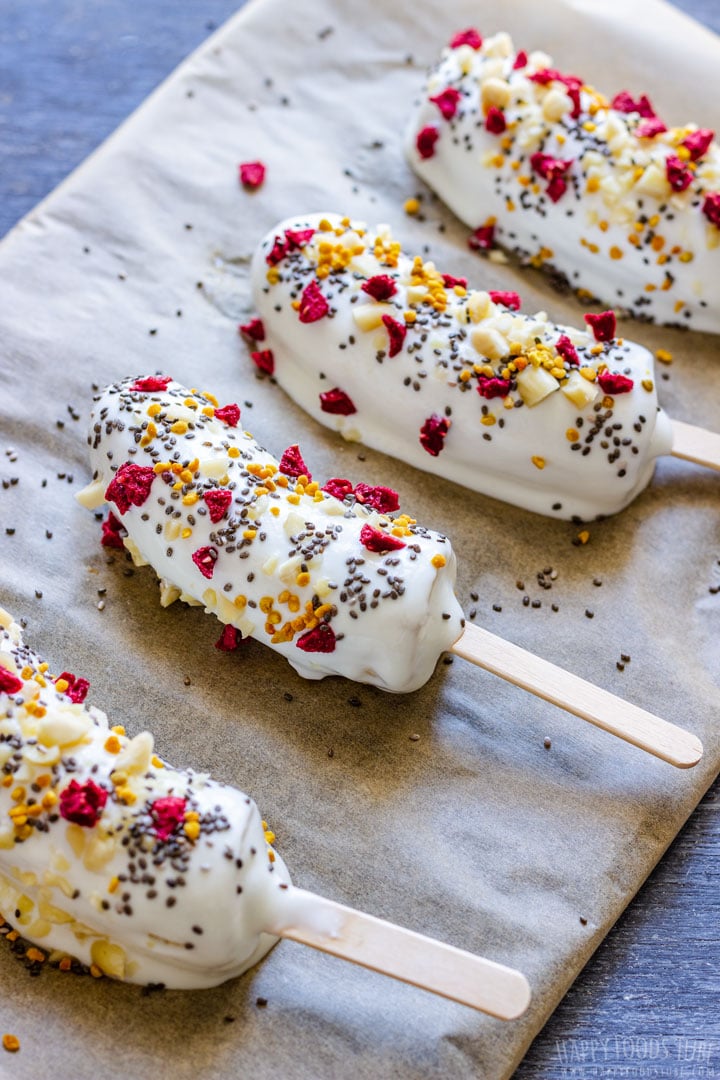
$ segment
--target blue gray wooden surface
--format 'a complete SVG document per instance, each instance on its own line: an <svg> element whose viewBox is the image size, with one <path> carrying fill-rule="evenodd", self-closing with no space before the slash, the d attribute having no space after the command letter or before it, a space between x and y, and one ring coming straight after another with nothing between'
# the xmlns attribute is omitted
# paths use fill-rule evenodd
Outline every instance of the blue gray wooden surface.
<svg viewBox="0 0 720 1080"><path fill-rule="evenodd" d="M719 780L536 1040L516 1075L518 1080L582 1080L609 1078L702 1080L720 1077L720 975L716 969L720 928L720 784ZM132 111L176 64L240 6L239 0L204 0L196 2L101 0L0 0L0 236L49 192ZM685 0L679 5L720 34L720 0Z"/></svg>

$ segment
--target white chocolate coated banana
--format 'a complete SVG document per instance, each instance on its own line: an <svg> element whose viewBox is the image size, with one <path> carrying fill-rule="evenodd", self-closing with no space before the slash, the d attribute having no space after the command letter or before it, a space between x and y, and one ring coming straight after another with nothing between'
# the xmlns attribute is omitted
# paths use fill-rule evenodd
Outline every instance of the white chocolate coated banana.
<svg viewBox="0 0 720 1080"><path fill-rule="evenodd" d="M617 338L613 313L590 317L592 330L555 325L545 313L523 314L518 295L468 289L467 282L404 252L386 225L370 228L337 215L312 214L280 223L259 245L252 264L253 295L262 322L245 328L257 341L253 358L313 417L351 440L357 440L443 478L539 513L567 519L591 520L620 511L649 484L657 456L671 451L671 424L657 402L652 356L643 346Z"/></svg>

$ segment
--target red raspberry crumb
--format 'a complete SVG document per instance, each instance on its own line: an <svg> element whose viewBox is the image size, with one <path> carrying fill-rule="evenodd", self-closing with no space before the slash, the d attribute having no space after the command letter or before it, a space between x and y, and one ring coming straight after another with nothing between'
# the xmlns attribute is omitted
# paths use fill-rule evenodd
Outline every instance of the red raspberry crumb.
<svg viewBox="0 0 720 1080"><path fill-rule="evenodd" d="M308 479L308 481L312 480L312 476L304 461L300 452L298 444L293 444L284 451L279 463L279 471L288 476L295 478L301 475L305 475Z"/></svg>
<svg viewBox="0 0 720 1080"><path fill-rule="evenodd" d="M251 352L250 357L260 371L271 376L274 371L274 356L272 350L266 350Z"/></svg>
<svg viewBox="0 0 720 1080"><path fill-rule="evenodd" d="M368 550L375 553L383 553L395 550L400 550L406 547L406 544L399 538L389 534L369 524L364 524L361 529L360 534L360 543Z"/></svg>
<svg viewBox="0 0 720 1080"><path fill-rule="evenodd" d="M584 315L584 320L591 329L596 341L600 342L604 342L613 340L615 336L616 324L616 317L614 311L608 310L597 314L588 313Z"/></svg>
<svg viewBox="0 0 720 1080"><path fill-rule="evenodd" d="M528 53L524 50L520 50L517 54L515 60L513 64L513 70L520 69L526 67L528 62Z"/></svg>
<svg viewBox="0 0 720 1080"><path fill-rule="evenodd" d="M362 290L374 299L380 302L388 300L396 293L397 289L395 281L390 275L380 274L370 278L361 286Z"/></svg>
<svg viewBox="0 0 720 1080"><path fill-rule="evenodd" d="M273 246L266 257L266 261L269 265L274 266L284 259L288 253L289 247L287 239L276 236L274 239Z"/></svg>
<svg viewBox="0 0 720 1080"><path fill-rule="evenodd" d="M574 159L566 160L558 159L540 152L536 152L531 155L530 162L532 169L544 178L548 179L549 183L546 192L553 202L557 202L567 189L567 183L565 179L565 174L574 163Z"/></svg>
<svg viewBox="0 0 720 1080"><path fill-rule="evenodd" d="M124 549L123 537L127 536L127 531L113 513L109 512L107 517L102 523L102 527L101 545L113 548Z"/></svg>
<svg viewBox="0 0 720 1080"><path fill-rule="evenodd" d="M565 361L575 366L579 365L579 358L576 350L570 338L566 335L561 335L555 344L555 349Z"/></svg>
<svg viewBox="0 0 720 1080"><path fill-rule="evenodd" d="M630 93L622 90L612 99L611 108L619 112L626 114L636 112L642 117L647 118L655 118L656 114L654 109L647 96L643 95L637 100L633 99Z"/></svg>
<svg viewBox="0 0 720 1080"><path fill-rule="evenodd" d="M86 698L90 685L88 680L84 678L78 677L69 672L62 672L55 681L61 679L67 682L68 686L64 693L73 703L82 703Z"/></svg>
<svg viewBox="0 0 720 1080"><path fill-rule="evenodd" d="M657 117L651 117L640 121L633 133L639 138L652 138L667 131L665 123Z"/></svg>
<svg viewBox="0 0 720 1080"><path fill-rule="evenodd" d="M260 318L254 317L247 323L239 325L239 332L247 339L256 342L262 342L265 338L265 331L263 322Z"/></svg>
<svg viewBox="0 0 720 1080"><path fill-rule="evenodd" d="M468 238L468 246L473 250L487 250L493 247L494 241L495 223L479 226Z"/></svg>
<svg viewBox="0 0 720 1080"><path fill-rule="evenodd" d="M688 167L686 163L674 155L669 155L665 162L667 179L673 191L678 192L684 191L692 182L693 178L693 173Z"/></svg>
<svg viewBox="0 0 720 1080"><path fill-rule="evenodd" d="M212 546L205 546L192 553L192 560L206 579L212 578L218 554L217 549Z"/></svg>
<svg viewBox="0 0 720 1080"><path fill-rule="evenodd" d="M449 420L437 414L432 414L424 423L420 430L420 443L427 452L433 456L438 456L444 447L444 442L450 426Z"/></svg>
<svg viewBox="0 0 720 1080"><path fill-rule="evenodd" d="M442 277L444 286L447 288L454 288L455 286L459 286L463 288L467 288L467 279L462 277L458 277L448 274L443 274Z"/></svg>
<svg viewBox="0 0 720 1080"><path fill-rule="evenodd" d="M555 69L546 68L528 76L529 80L546 86L553 81L562 83L573 104L573 107L570 114L572 118L577 118L581 113L580 90L583 81L575 76L564 74Z"/></svg>
<svg viewBox="0 0 720 1080"><path fill-rule="evenodd" d="M499 303L512 310L519 310L521 306L521 298L515 291L503 291L489 290L489 296L493 302Z"/></svg>
<svg viewBox="0 0 720 1080"><path fill-rule="evenodd" d="M428 159L434 156L435 152L435 146L440 134L438 129L434 126L428 125L419 132L416 139L416 147L421 158Z"/></svg>
<svg viewBox="0 0 720 1080"><path fill-rule="evenodd" d="M481 397L489 400L498 397L506 397L510 390L510 381L497 377L491 377L480 375L478 377L477 390Z"/></svg>
<svg viewBox="0 0 720 1080"><path fill-rule="evenodd" d="M700 129L691 133L683 140L682 145L690 151L691 159L695 161L699 160L707 151L715 136L714 130L706 129Z"/></svg>
<svg viewBox="0 0 720 1080"><path fill-rule="evenodd" d="M341 478L330 478L322 488L323 491L341 501L348 495L353 494L353 485L351 481Z"/></svg>
<svg viewBox="0 0 720 1080"><path fill-rule="evenodd" d="M236 427L240 419L241 412L239 406L235 403L230 403L214 410L214 417L225 423L231 427ZM273 367L270 371L272 374Z"/></svg>
<svg viewBox="0 0 720 1080"><path fill-rule="evenodd" d="M183 821L187 803L183 797L167 796L155 800L149 807L156 835L162 841L167 840L175 830Z"/></svg>
<svg viewBox="0 0 720 1080"><path fill-rule="evenodd" d="M312 280L305 288L300 298L299 317L301 323L311 323L317 321L327 315L329 309L329 305L326 299L323 295L316 281Z"/></svg>
<svg viewBox="0 0 720 1080"><path fill-rule="evenodd" d="M468 28L455 34L449 43L449 47L453 49L457 48L463 45L467 45L478 51L482 46L482 38L479 32L474 28Z"/></svg>
<svg viewBox="0 0 720 1080"><path fill-rule="evenodd" d="M23 686L22 680L3 666L0 666L0 693L14 694L21 690Z"/></svg>
<svg viewBox="0 0 720 1080"><path fill-rule="evenodd" d="M220 638L215 643L214 647L220 651L228 652L236 650L243 641L240 631L235 627L227 623L223 628Z"/></svg>
<svg viewBox="0 0 720 1080"><path fill-rule="evenodd" d="M390 358L394 357L401 351L407 332L407 327L386 314L382 314L382 321L388 332L389 342L389 347L388 354Z"/></svg>
<svg viewBox="0 0 720 1080"><path fill-rule="evenodd" d="M170 376L147 376L149 377L138 378L135 382L130 385L129 389L133 391L146 392L160 392L164 391L172 380Z"/></svg>
<svg viewBox="0 0 720 1080"><path fill-rule="evenodd" d="M316 627L306 632L296 640L295 645L303 651L310 652L330 653L334 651L336 647L336 639L333 629L326 623L322 622Z"/></svg>
<svg viewBox="0 0 720 1080"><path fill-rule="evenodd" d="M68 786L60 793L59 802L59 808L60 816L70 822L85 827L93 827L99 819L108 797L107 791L89 779L81 784L73 779Z"/></svg>
<svg viewBox="0 0 720 1080"><path fill-rule="evenodd" d="M259 161L243 163L239 165L239 178L241 183L247 188L254 190L261 186L265 178L266 168L264 164Z"/></svg>
<svg viewBox="0 0 720 1080"><path fill-rule="evenodd" d="M448 87L438 94L429 98L430 101L437 106L444 119L449 120L453 118L457 112L460 99L462 95L456 88Z"/></svg>
<svg viewBox="0 0 720 1080"><path fill-rule="evenodd" d="M362 504L369 506L381 513L388 514L399 509L399 498L398 493L386 486L372 486L362 483L358 483L355 488L354 494L357 501Z"/></svg>
<svg viewBox="0 0 720 1080"><path fill-rule="evenodd" d="M105 501L115 503L122 515L132 506L142 506L149 496L152 483L156 475L152 467L140 466L131 462L125 462L120 466L105 492Z"/></svg>
<svg viewBox="0 0 720 1080"><path fill-rule="evenodd" d="M720 228L720 191L709 193L705 198L702 207L702 211L710 223Z"/></svg>
<svg viewBox="0 0 720 1080"><path fill-rule="evenodd" d="M301 230L297 230L285 229L285 236L287 243L287 251L299 250L310 242L316 231L314 228L308 228Z"/></svg>
<svg viewBox="0 0 720 1080"><path fill-rule="evenodd" d="M501 109L493 105L488 110L485 123L486 130L492 134L499 135L505 132L507 126L505 116Z"/></svg>
<svg viewBox="0 0 720 1080"><path fill-rule="evenodd" d="M322 411L330 414L347 416L353 414L357 411L355 406L350 397L338 387L331 390L319 394L320 406Z"/></svg>
<svg viewBox="0 0 720 1080"><path fill-rule="evenodd" d="M228 509L232 502L233 498L232 492L227 489L211 489L203 492L203 499L208 509L210 519L212 523L218 523L226 514Z"/></svg>
<svg viewBox="0 0 720 1080"><path fill-rule="evenodd" d="M629 392L633 389L634 383L632 379L619 373L612 373L608 371L604 371L598 375L598 383L605 394L620 394Z"/></svg>

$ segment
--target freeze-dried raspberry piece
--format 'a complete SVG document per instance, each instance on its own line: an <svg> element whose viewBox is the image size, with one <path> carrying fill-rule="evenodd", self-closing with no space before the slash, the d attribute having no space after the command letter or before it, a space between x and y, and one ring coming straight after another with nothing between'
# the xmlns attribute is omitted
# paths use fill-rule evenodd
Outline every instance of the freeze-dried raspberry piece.
<svg viewBox="0 0 720 1080"><path fill-rule="evenodd" d="M555 344L555 349L565 361L575 366L579 365L579 358L575 347L570 339L567 335L561 335Z"/></svg>
<svg viewBox="0 0 720 1080"><path fill-rule="evenodd" d="M438 94L429 98L430 101L437 106L444 119L449 120L455 116L462 94L455 88L451 87L447 87Z"/></svg>
<svg viewBox="0 0 720 1080"><path fill-rule="evenodd" d="M228 652L236 650L243 640L240 631L235 627L227 623L223 628L220 638L215 643L214 647L220 651Z"/></svg>
<svg viewBox="0 0 720 1080"><path fill-rule="evenodd" d="M150 814L152 818L155 832L158 838L162 841L167 840L179 825L183 823L187 803L185 798L173 796L165 796L154 801L149 807Z"/></svg>
<svg viewBox="0 0 720 1080"><path fill-rule="evenodd" d="M288 476L295 478L301 475L305 475L308 479L308 481L312 480L312 476L305 463L300 452L298 444L293 444L284 451L279 463L279 471Z"/></svg>
<svg viewBox="0 0 720 1080"><path fill-rule="evenodd" d="M254 317L249 322L239 325L239 332L248 340L256 342L262 342L265 338L265 331L263 321L258 317Z"/></svg>
<svg viewBox="0 0 720 1080"><path fill-rule="evenodd" d="M557 202L567 189L566 173L574 163L574 159L564 160L555 158L540 152L536 152L531 155L530 162L532 169L549 182L546 192L553 202Z"/></svg>
<svg viewBox="0 0 720 1080"><path fill-rule="evenodd" d="M319 394L320 406L321 410L329 414L346 416L353 414L357 411L355 406L351 399L344 391L339 388L335 388Z"/></svg>
<svg viewBox="0 0 720 1080"><path fill-rule="evenodd" d="M148 376L136 380L130 385L129 389L133 391L146 392L160 392L164 391L172 380L170 376Z"/></svg>
<svg viewBox="0 0 720 1080"><path fill-rule="evenodd" d="M90 685L88 680L84 678L76 676L69 672L62 672L55 681L64 680L67 684L67 688L63 691L68 698L74 703L82 703L85 699L89 690Z"/></svg>
<svg viewBox="0 0 720 1080"><path fill-rule="evenodd" d="M231 427L236 427L240 419L241 411L239 406L235 403L230 403L214 410L214 417ZM273 368L269 373L272 373Z"/></svg>
<svg viewBox="0 0 720 1080"><path fill-rule="evenodd" d="M23 681L6 668L0 665L0 693L14 694L21 690L23 686Z"/></svg>
<svg viewBox="0 0 720 1080"><path fill-rule="evenodd" d="M300 323L311 323L317 321L327 315L329 306L316 281L312 280L304 289L300 299L300 305L298 311Z"/></svg>
<svg viewBox="0 0 720 1080"><path fill-rule="evenodd" d="M492 105L488 110L485 121L485 126L487 131L493 134L499 135L505 132L507 125L504 112L499 107Z"/></svg>
<svg viewBox="0 0 720 1080"><path fill-rule="evenodd" d="M611 100L611 108L619 112L626 114L636 112L643 118L655 118L656 114L654 109L647 96L643 95L637 100L633 99L630 93L626 91L621 91Z"/></svg>
<svg viewBox="0 0 720 1080"><path fill-rule="evenodd" d="M156 475L152 467L141 466L129 461L121 465L107 488L105 494L106 501L115 503L121 514L125 513L131 505L139 507L143 505L149 496L152 483Z"/></svg>
<svg viewBox="0 0 720 1080"><path fill-rule="evenodd" d="M369 506L378 511L385 514L393 512L399 509L399 498L397 492L385 486L372 486L362 483L358 483L355 488L354 493L356 499L359 503Z"/></svg>
<svg viewBox="0 0 720 1080"><path fill-rule="evenodd" d="M687 148L693 161L699 160L707 151L715 136L714 130L706 129L699 129L691 133L683 140L682 145Z"/></svg>
<svg viewBox="0 0 720 1080"><path fill-rule="evenodd" d="M550 180L547 187L546 193L553 203L558 202L560 198L564 195L568 187L567 182L562 175L554 175Z"/></svg>
<svg viewBox="0 0 720 1080"><path fill-rule="evenodd" d="M401 350L407 333L407 327L385 313L382 317L382 322L388 331L389 343L388 356L391 358L397 355Z"/></svg>
<svg viewBox="0 0 720 1080"><path fill-rule="evenodd" d="M215 547L209 545L201 548L192 553L192 560L206 579L212 579L216 561L218 557L218 553Z"/></svg>
<svg viewBox="0 0 720 1080"><path fill-rule="evenodd" d="M330 478L322 488L321 490L341 501L348 495L353 494L353 485L351 481L343 478Z"/></svg>
<svg viewBox="0 0 720 1080"><path fill-rule="evenodd" d="M513 70L520 69L526 67L528 62L528 53L524 50L520 50L517 54L515 60L513 64Z"/></svg>
<svg viewBox="0 0 720 1080"><path fill-rule="evenodd" d="M635 135L640 138L652 138L667 131L667 127L661 119L657 117L650 117L640 121L634 131Z"/></svg>
<svg viewBox="0 0 720 1080"><path fill-rule="evenodd" d="M226 514L228 509L232 502L233 498L232 492L227 489L211 489L203 492L203 499L208 509L210 519L212 523L218 523Z"/></svg>
<svg viewBox="0 0 720 1080"><path fill-rule="evenodd" d="M473 250L487 250L492 248L494 242L495 224L491 223L479 227L472 233L468 239L468 246Z"/></svg>
<svg viewBox="0 0 720 1080"><path fill-rule="evenodd" d="M684 191L692 183L693 175L686 162L674 155L669 155L665 161L667 179L673 191L678 192Z"/></svg>
<svg viewBox="0 0 720 1080"><path fill-rule="evenodd" d="M583 81L575 76L565 74L555 69L545 68L528 76L529 80L546 86L553 81L560 82L573 103L573 107L570 114L572 118L577 118L581 113L580 90Z"/></svg>
<svg viewBox="0 0 720 1080"><path fill-rule="evenodd" d="M390 275L380 274L370 278L361 286L362 290L376 300L380 302L388 300L396 293L397 289L396 282Z"/></svg>
<svg viewBox="0 0 720 1080"><path fill-rule="evenodd" d="M266 168L264 164L260 161L241 163L239 166L239 178L241 183L247 188L254 190L261 186L265 178Z"/></svg>
<svg viewBox="0 0 720 1080"><path fill-rule="evenodd" d="M368 550L375 553L384 553L389 551L400 550L406 547L406 543L399 538L389 534L369 524L364 524L361 529L360 534L360 543Z"/></svg>
<svg viewBox="0 0 720 1080"><path fill-rule="evenodd" d="M521 306L521 298L515 291L505 291L489 290L489 296L493 302L499 303L512 310L519 310Z"/></svg>
<svg viewBox="0 0 720 1080"><path fill-rule="evenodd" d="M434 413L426 420L420 430L420 443L427 452L433 456L438 456L444 447L444 442L450 427L450 423L448 419L439 415Z"/></svg>
<svg viewBox="0 0 720 1080"><path fill-rule="evenodd" d="M720 228L720 191L709 193L705 198L702 207L702 212L710 223Z"/></svg>
<svg viewBox="0 0 720 1080"><path fill-rule="evenodd" d="M274 355L272 351L268 349L249 353L250 357L260 371L271 376L274 372Z"/></svg>
<svg viewBox="0 0 720 1080"><path fill-rule="evenodd" d="M275 236L272 248L266 257L266 261L269 265L274 266L284 259L288 253L289 247L286 237Z"/></svg>
<svg viewBox="0 0 720 1080"><path fill-rule="evenodd" d="M85 827L93 827L99 819L108 797L107 791L90 780L81 784L74 780L59 794L59 812L61 817L70 822Z"/></svg>
<svg viewBox="0 0 720 1080"><path fill-rule="evenodd" d="M604 393L616 395L629 392L633 389L634 383L632 379L620 373L614 373L607 371L598 374L597 381Z"/></svg>
<svg viewBox="0 0 720 1080"><path fill-rule="evenodd" d="M124 549L123 538L127 535L127 531L113 513L109 512L107 517L102 523L102 527L101 545L113 548L120 549Z"/></svg>
<svg viewBox="0 0 720 1080"><path fill-rule="evenodd" d="M462 277L458 277L448 274L443 274L442 277L444 286L447 288L454 288L455 286L459 286L463 288L467 288L467 279Z"/></svg>
<svg viewBox="0 0 720 1080"><path fill-rule="evenodd" d="M290 251L295 250L299 250L310 242L316 231L314 228L308 228L301 230L297 230L285 229L285 236L287 243L287 249Z"/></svg>
<svg viewBox="0 0 720 1080"><path fill-rule="evenodd" d="M483 39L477 29L473 28L467 28L456 33L449 43L449 47L453 49L458 48L463 45L467 45L475 50L479 50L482 46Z"/></svg>
<svg viewBox="0 0 720 1080"><path fill-rule="evenodd" d="M601 342L611 341L615 337L616 323L616 317L614 311L609 310L596 314L588 313L584 315L584 320L591 329L596 341Z"/></svg>
<svg viewBox="0 0 720 1080"><path fill-rule="evenodd" d="M336 647L336 638L334 632L329 624L322 622L316 627L302 634L295 642L296 646L303 651L308 652L330 653L334 651Z"/></svg>
<svg viewBox="0 0 720 1080"><path fill-rule="evenodd" d="M421 158L428 159L435 155L435 146L440 134L439 130L435 126L428 125L419 132L416 138L416 147Z"/></svg>
<svg viewBox="0 0 720 1080"><path fill-rule="evenodd" d="M509 393L511 385L509 380L506 380L499 377L491 377L480 375L478 377L477 390L481 397L489 400L498 397L504 397Z"/></svg>

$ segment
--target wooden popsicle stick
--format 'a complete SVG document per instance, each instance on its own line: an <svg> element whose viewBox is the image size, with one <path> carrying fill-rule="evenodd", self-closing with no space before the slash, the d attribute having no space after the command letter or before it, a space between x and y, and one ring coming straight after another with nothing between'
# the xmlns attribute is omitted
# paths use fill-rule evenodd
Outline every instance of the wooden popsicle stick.
<svg viewBox="0 0 720 1080"><path fill-rule="evenodd" d="M526 1011L531 997L528 981L521 972L361 912L304 890L293 888L290 922L268 928L270 932L341 958L471 1007L502 1020L516 1019Z"/></svg>
<svg viewBox="0 0 720 1080"><path fill-rule="evenodd" d="M672 420L673 440L672 455L720 471L720 434L677 420Z"/></svg>
<svg viewBox="0 0 720 1080"><path fill-rule="evenodd" d="M453 653L544 699L667 762L679 768L690 768L698 763L703 753L702 743L695 735L650 713L475 625L467 623L461 636L452 648Z"/></svg>

